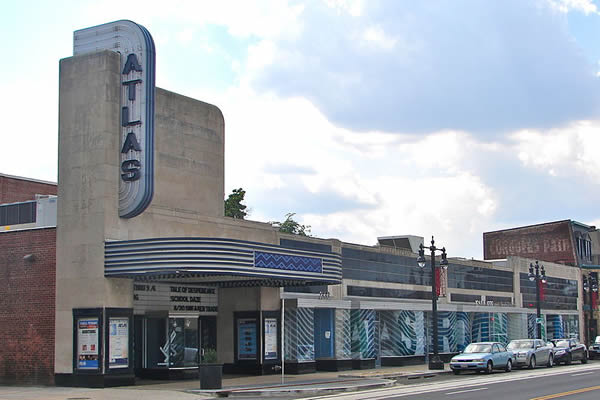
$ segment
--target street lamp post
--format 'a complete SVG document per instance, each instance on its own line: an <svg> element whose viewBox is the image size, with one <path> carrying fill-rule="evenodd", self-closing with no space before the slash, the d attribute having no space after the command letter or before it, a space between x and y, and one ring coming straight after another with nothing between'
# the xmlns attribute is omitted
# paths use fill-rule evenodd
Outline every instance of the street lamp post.
<svg viewBox="0 0 600 400"><path fill-rule="evenodd" d="M420 268L425 268L426 262L424 251L426 248L430 250L431 254L431 277L432 299L432 320L433 342L433 356L429 358L429 370L439 370L444 369L444 362L440 359L438 351L438 328L437 301L438 297L437 293L438 281L437 283L435 260L435 252L441 250L441 256L440 267L447 270L448 264L445 246L440 249L435 246L435 242L432 235L431 246L427 247L420 243L419 255L417 259L417 263Z"/></svg>
<svg viewBox="0 0 600 400"><path fill-rule="evenodd" d="M531 262L529 268L529 273L528 277L531 282L535 281L536 285L536 306L537 310L536 317L537 339L542 339L541 330L541 308L540 289L540 285L546 283L546 277L545 270L543 264L540 269L540 266L537 260L534 266Z"/></svg>
<svg viewBox="0 0 600 400"><path fill-rule="evenodd" d="M589 303L588 301L589 309L589 316L587 319L587 333L589 344L591 345L593 339L592 336L593 309L593 293L598 292L598 283L595 277L591 274L587 276L583 275L583 284L584 296L587 292L589 295ZM584 304L585 302L585 296L584 298Z"/></svg>

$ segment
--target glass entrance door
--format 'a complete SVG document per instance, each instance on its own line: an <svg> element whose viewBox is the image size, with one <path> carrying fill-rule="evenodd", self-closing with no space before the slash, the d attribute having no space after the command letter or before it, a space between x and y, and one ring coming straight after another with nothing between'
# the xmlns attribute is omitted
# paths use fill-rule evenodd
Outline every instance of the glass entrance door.
<svg viewBox="0 0 600 400"><path fill-rule="evenodd" d="M144 345L144 368L150 369L173 368L186 368L197 367L199 363L200 351L200 323L198 317L194 316L149 316L145 318L144 329L145 342Z"/></svg>
<svg viewBox="0 0 600 400"><path fill-rule="evenodd" d="M199 322L198 318L169 318L169 338L170 344L169 367L173 368L190 367L197 367L199 360Z"/></svg>

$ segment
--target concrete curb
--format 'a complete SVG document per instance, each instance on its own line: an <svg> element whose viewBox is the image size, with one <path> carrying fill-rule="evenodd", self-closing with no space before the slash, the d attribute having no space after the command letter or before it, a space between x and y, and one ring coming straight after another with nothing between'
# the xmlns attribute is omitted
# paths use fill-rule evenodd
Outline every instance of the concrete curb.
<svg viewBox="0 0 600 400"><path fill-rule="evenodd" d="M372 382L363 384L354 382L353 383L347 382L346 384L342 381L327 387L314 387L321 385L317 383L306 384L304 388L299 385L247 388L238 388L211 390L189 390L185 392L197 394L208 394L219 397L233 397L256 396L266 397L273 396L278 396L283 394L316 395L321 395L330 394L334 392L346 392L394 386L396 382L392 380L377 378L372 379L380 382Z"/></svg>
<svg viewBox="0 0 600 400"><path fill-rule="evenodd" d="M452 373L452 370L442 370L440 371L423 371L407 373L386 373L370 375L350 374L344 374L338 376L348 378L378 379L393 379L397 381L406 379L410 380L414 379L431 378L439 375L443 375Z"/></svg>
<svg viewBox="0 0 600 400"><path fill-rule="evenodd" d="M404 380L425 379L452 373L451 369L440 371L422 371L406 373L399 372L395 373L385 373L369 375L361 374L341 374L337 376L340 378L353 378L352 380L332 382L321 382L299 383L288 385L276 385L264 387L242 387L226 389L208 390L203 390L197 389L185 391L189 393L209 395L219 397L233 397L256 396L265 397L285 395L324 395L336 392L351 392L369 389L388 387L393 386L397 383ZM372 380L377 382L360 383L361 380L367 381ZM332 386L318 387L322 385L330 385Z"/></svg>

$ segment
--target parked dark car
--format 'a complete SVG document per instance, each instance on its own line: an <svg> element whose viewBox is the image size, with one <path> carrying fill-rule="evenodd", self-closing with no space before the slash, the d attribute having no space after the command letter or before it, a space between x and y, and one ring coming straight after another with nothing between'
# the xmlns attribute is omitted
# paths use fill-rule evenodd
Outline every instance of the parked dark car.
<svg viewBox="0 0 600 400"><path fill-rule="evenodd" d="M593 342L588 350L588 355L590 359L595 359L600 358L600 336L596 336L595 341Z"/></svg>
<svg viewBox="0 0 600 400"><path fill-rule="evenodd" d="M567 365L571 364L571 362L579 360L583 364L587 363L588 359L588 354L586 346L575 339L553 339L551 341L554 346L554 360L555 364L563 363Z"/></svg>

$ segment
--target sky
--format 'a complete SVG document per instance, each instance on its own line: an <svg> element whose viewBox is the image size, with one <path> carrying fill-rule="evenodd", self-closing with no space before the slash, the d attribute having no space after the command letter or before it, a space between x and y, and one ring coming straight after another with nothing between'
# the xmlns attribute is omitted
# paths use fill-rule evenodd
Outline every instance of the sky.
<svg viewBox="0 0 600 400"><path fill-rule="evenodd" d="M0 23L2 114L0 173L57 182L58 88L58 61L72 55L72 31L125 18L146 26L155 40L157 55L156 86L219 106L225 117L225 195L238 187L244 188L251 221L282 221L287 213L296 213L295 220L310 227L313 236L367 245L376 245L377 237L408 234L436 238L436 244L447 247L449 257L483 258L482 232L566 219L600 227L600 156L600 3L596 0L435 0L415 2L411 0L217 1L84 1L56 1L3 2Z"/></svg>

